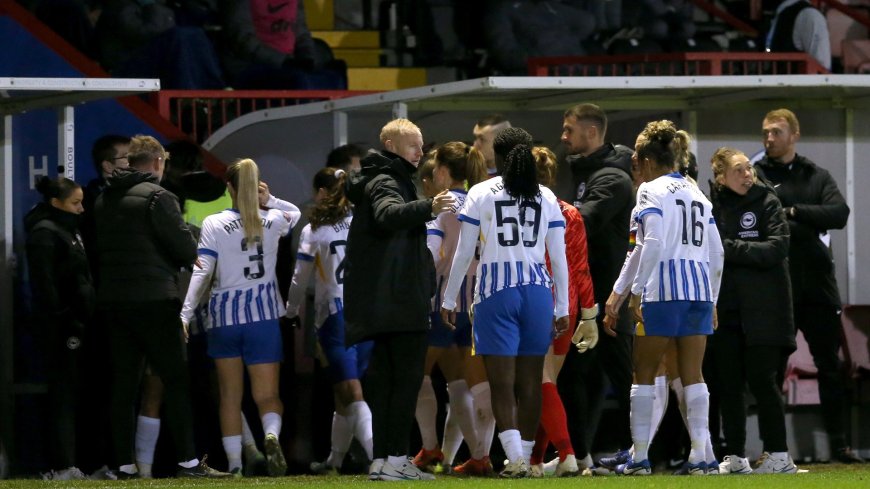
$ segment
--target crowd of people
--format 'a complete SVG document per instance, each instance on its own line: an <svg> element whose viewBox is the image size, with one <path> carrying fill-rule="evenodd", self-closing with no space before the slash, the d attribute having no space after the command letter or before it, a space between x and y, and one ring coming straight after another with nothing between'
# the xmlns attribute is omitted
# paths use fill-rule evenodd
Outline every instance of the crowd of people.
<svg viewBox="0 0 870 489"><path fill-rule="evenodd" d="M45 199L27 215L27 251L37 337L45 344L51 417L45 479L85 479L76 445L76 411L85 361L97 358L111 380L104 434L101 476L116 479L150 477L162 416L166 421L179 477L282 476L289 470L282 442L281 361L286 361L282 338L302 323L306 291L314 281L313 314L320 360L328 368L334 399L329 458L310 462L314 474L339 472L355 439L367 458L371 480L427 480L436 472L514 478L592 474L650 475L655 467L649 454L673 389L691 443L683 474L797 473L786 439L785 409L780 387L787 357L795 348L796 328L804 332L818 367L821 401L834 460L848 464L863 461L850 449L844 427L844 381L837 366L839 298L830 254L818 233L844 227L850 212L829 173L795 151L801 132L796 115L787 109L771 110L761 122L766 156L754 166L739 148L720 147L709 159L714 177L707 195L692 177L690 135L668 120L649 121L631 148L607 142L607 116L598 105L583 103L564 111L562 134L573 183L569 195L555 195L556 154L500 115L482 117L474 127L475 143L446 142L425 153L422 130L407 118L390 121L380 131L381 148L365 153L351 146L338 148L312 180L313 204L307 212L272 195L251 158L231 163L222 181L200 170L196 151L174 142L171 154L152 136L105 136L94 145L94 162L101 175L84 189L70 179L44 177L37 186ZM279 290L279 241L305 218L286 303ZM193 425L211 415L228 463L221 471L208 466ZM764 452L754 465L746 458L746 384L756 399ZM431 375L437 367L447 382L449 407L441 441L436 424L438 405ZM605 429L619 445L617 453L594 460L591 440ZM712 443L709 420L721 416L725 451ZM616 400L616 416L601 424L604 397L609 388ZM245 395L252 397L260 422L251 425L242 406ZM506 459L493 461L490 448L497 437ZM411 446L415 418L422 447ZM710 394L721 398L720 411L711 411ZM469 457L457 461L464 440Z"/></svg>

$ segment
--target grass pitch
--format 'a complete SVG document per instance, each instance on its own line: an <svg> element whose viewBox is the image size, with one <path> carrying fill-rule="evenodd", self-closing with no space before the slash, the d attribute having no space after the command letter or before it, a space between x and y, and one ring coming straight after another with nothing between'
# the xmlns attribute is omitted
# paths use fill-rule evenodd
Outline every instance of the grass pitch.
<svg viewBox="0 0 870 489"><path fill-rule="evenodd" d="M851 466L832 464L800 466L810 472L792 475L715 476L699 477L656 475L645 477L587 477L560 479L551 478L516 480L484 479L467 479L441 475L436 481L403 483L397 482L370 482L365 475L324 477L314 476L295 476L279 478L256 478L216 480L164 479L129 481L77 481L73 482L26 480L12 480L0 481L0 489L12 488L19 489L46 488L57 489L123 488L127 489L152 488L156 489L187 488L240 489L252 488L275 489L311 488L371 489L375 487L379 489L415 487L419 489L463 488L470 489L521 488L572 489L598 488L609 489L629 488L638 489L680 488L691 489L760 489L777 488L800 489L808 488L829 489L852 488L870 488L870 464Z"/></svg>

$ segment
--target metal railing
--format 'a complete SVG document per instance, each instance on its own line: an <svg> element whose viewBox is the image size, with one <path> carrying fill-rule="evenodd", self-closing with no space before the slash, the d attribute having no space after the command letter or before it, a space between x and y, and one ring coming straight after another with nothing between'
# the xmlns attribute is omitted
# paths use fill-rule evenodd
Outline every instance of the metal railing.
<svg viewBox="0 0 870 489"><path fill-rule="evenodd" d="M669 53L605 56L582 56L529 58L527 65L529 76L694 76L824 74L829 72L813 58L805 53L722 52L688 52L686 53Z"/></svg>
<svg viewBox="0 0 870 489"><path fill-rule="evenodd" d="M203 142L221 127L237 117L260 110L332 100L370 93L365 91L318 90L162 90L152 95L152 104L162 116L199 143Z"/></svg>

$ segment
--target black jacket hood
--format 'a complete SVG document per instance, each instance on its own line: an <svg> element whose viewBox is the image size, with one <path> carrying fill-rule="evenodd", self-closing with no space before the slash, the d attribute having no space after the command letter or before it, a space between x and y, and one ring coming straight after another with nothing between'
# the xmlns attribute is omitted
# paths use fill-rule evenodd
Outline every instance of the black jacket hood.
<svg viewBox="0 0 870 489"><path fill-rule="evenodd" d="M107 179L108 189L113 190L130 188L138 184L145 182L153 183L159 185L159 180L156 175L147 172L143 172L132 168L116 169L111 176Z"/></svg>
<svg viewBox="0 0 870 489"><path fill-rule="evenodd" d="M74 235L76 232L80 219L79 215L64 211L44 202L40 202L35 206L25 215L24 220L25 231L29 233L38 222L47 219L54 221L60 227Z"/></svg>
<svg viewBox="0 0 870 489"><path fill-rule="evenodd" d="M370 180L376 176L385 173L391 173L397 176L403 176L410 179L417 169L409 162L400 156L385 150L378 152L372 152L360 161L361 168L359 172L350 173L346 189L346 193L348 198L353 204L358 205L364 194L365 187Z"/></svg>

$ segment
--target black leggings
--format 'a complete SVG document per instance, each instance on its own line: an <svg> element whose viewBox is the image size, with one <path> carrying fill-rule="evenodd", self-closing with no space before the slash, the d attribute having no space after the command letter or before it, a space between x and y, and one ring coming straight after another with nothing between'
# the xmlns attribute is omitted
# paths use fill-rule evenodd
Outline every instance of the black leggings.
<svg viewBox="0 0 870 489"><path fill-rule="evenodd" d="M784 403L781 391L781 380L788 354L781 346L747 346L745 336L740 326L726 326L722 325L708 340L708 354L712 356L712 363L716 373L716 382L710 386L717 389L722 420L722 426L729 455L745 456L747 410L745 398L746 383L757 402L759 428L765 452L787 452Z"/></svg>
<svg viewBox="0 0 870 489"><path fill-rule="evenodd" d="M365 396L372 413L373 445L373 458L385 458L389 456L409 456L409 439L414 420L418 392L422 382L427 345L427 332L421 331L383 334L374 338L374 347L364 383Z"/></svg>
<svg viewBox="0 0 870 489"><path fill-rule="evenodd" d="M144 358L164 383L164 399L165 419L175 447L175 454L178 461L188 461L195 458L189 375L184 359L180 305L177 299L124 305L104 311L112 352L113 377L112 418L112 436L114 452L118 465L134 464L134 436L135 428L134 407L139 390Z"/></svg>

